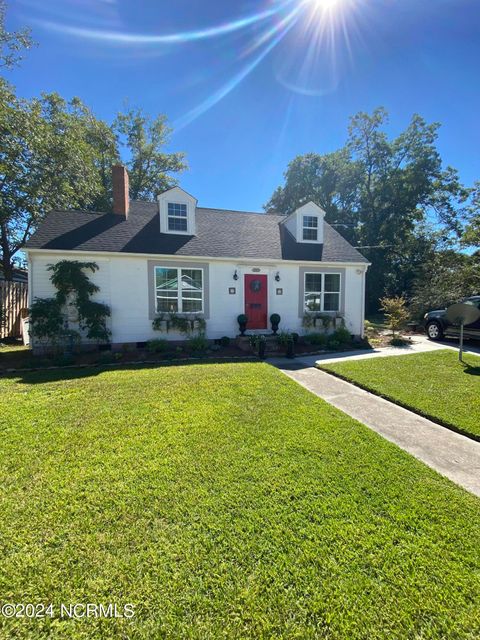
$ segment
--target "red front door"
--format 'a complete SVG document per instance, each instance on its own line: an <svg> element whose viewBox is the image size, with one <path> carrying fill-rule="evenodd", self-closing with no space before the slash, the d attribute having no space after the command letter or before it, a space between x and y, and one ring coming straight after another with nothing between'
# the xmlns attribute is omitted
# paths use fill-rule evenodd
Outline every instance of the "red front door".
<svg viewBox="0 0 480 640"><path fill-rule="evenodd" d="M249 274L245 276L245 313L248 319L247 329L267 329L267 275Z"/></svg>

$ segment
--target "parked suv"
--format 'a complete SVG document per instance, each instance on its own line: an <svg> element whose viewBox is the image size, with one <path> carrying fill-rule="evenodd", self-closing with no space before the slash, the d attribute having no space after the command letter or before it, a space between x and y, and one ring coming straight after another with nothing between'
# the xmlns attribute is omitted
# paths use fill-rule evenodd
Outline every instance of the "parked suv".
<svg viewBox="0 0 480 640"><path fill-rule="evenodd" d="M424 324L427 335L432 340L439 340L446 336L459 336L460 327L451 324L446 318L446 309L431 311L424 315ZM464 326L464 333L465 337L475 338L480 339L480 319L473 323ZM473 305L480 309L480 296L474 296L462 300L463 303Z"/></svg>

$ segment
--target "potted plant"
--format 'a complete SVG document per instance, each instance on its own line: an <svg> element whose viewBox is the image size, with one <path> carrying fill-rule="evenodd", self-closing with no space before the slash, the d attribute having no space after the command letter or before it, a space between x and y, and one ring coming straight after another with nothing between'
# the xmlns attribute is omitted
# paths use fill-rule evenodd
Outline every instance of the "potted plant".
<svg viewBox="0 0 480 640"><path fill-rule="evenodd" d="M248 321L248 317L244 314L240 314L237 318L237 321L239 325L240 333L243 336L245 332L247 325Z"/></svg>
<svg viewBox="0 0 480 640"><path fill-rule="evenodd" d="M271 327L274 334L275 336L277 332L281 318L279 314L275 313L273 313L270 317Z"/></svg>
<svg viewBox="0 0 480 640"><path fill-rule="evenodd" d="M295 341L293 337L293 334L291 334L288 339L287 342L286 357L289 358L294 358L295 356Z"/></svg>
<svg viewBox="0 0 480 640"><path fill-rule="evenodd" d="M265 336L261 335L263 336L259 336L258 343L258 355L260 359L264 360L266 357L266 344L267 344Z"/></svg>

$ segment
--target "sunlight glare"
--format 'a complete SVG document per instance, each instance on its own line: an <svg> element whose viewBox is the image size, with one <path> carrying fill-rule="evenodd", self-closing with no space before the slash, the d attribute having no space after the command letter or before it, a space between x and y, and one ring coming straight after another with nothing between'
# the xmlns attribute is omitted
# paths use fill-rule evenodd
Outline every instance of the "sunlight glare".
<svg viewBox="0 0 480 640"><path fill-rule="evenodd" d="M344 0L306 0L306 3L313 7L317 11L319 10L324 11L334 11L340 8L341 5L344 4Z"/></svg>

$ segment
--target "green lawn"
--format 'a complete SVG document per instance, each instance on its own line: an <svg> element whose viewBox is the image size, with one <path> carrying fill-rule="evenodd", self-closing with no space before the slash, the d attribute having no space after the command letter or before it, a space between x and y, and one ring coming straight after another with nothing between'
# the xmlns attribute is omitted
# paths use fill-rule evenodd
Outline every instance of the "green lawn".
<svg viewBox="0 0 480 640"><path fill-rule="evenodd" d="M11 368L19 368L35 366L31 350L28 347L21 344L5 344L0 341L0 371Z"/></svg>
<svg viewBox="0 0 480 640"><path fill-rule="evenodd" d="M76 603L134 603L134 619L0 619L0 638L61 639L267 639L472 640L480 637L480 500L457 487L387 441L314 396L266 363L213 364L104 371L100 369L38 372L0 380L0 599L5 602Z"/></svg>
<svg viewBox="0 0 480 640"><path fill-rule="evenodd" d="M371 391L471 436L480 439L480 357L467 354L464 358L465 364L459 363L457 353L451 350L439 350L439 351L383 358L376 358L321 365L322 369L332 372Z"/></svg>

